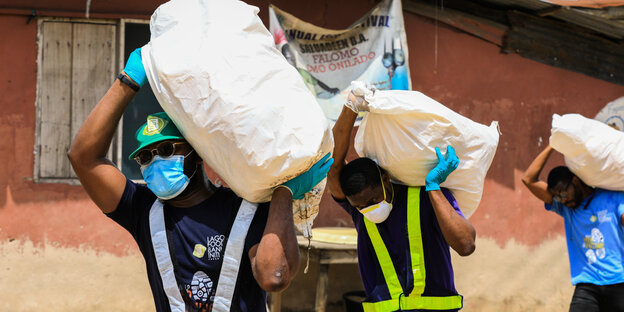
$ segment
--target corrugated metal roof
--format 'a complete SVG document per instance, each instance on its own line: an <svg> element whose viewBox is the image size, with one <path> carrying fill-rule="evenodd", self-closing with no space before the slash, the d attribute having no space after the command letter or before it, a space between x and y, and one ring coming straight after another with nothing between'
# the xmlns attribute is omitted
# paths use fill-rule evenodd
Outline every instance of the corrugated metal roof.
<svg viewBox="0 0 624 312"><path fill-rule="evenodd" d="M408 11L441 21L501 47L503 53L518 53L524 57L554 66L586 74L604 80L624 85L624 6L604 8L590 8L562 6L538 0L408 0L404 0L404 9Z"/></svg>
<svg viewBox="0 0 624 312"><path fill-rule="evenodd" d="M620 40L624 39L624 5L620 6L604 8L586 8L565 6L549 3L539 0L482 0L477 2L488 4L504 9L520 9L529 10L541 16L548 16L576 25L592 30L613 39ZM562 3L570 3L585 4L589 1L558 1ZM624 4L624 1L608 1L612 4ZM607 1L590 1L592 2L602 2L606 4ZM558 2L554 0L550 2Z"/></svg>
<svg viewBox="0 0 624 312"><path fill-rule="evenodd" d="M616 6L620 6L624 5L624 1L618 0L542 0L542 1L564 6L586 7L591 8L600 8Z"/></svg>

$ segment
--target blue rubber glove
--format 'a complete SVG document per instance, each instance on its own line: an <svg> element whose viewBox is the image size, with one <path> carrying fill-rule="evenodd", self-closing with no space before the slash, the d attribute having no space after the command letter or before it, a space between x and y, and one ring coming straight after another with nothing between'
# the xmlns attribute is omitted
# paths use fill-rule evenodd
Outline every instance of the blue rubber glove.
<svg viewBox="0 0 624 312"><path fill-rule="evenodd" d="M446 159L442 155L438 147L435 148L436 153L438 158L438 164L428 173L426 177L425 182L426 191L440 190L440 184L444 182L450 173L454 171L458 167L459 161L457 156L453 147L449 145L447 148Z"/></svg>
<svg viewBox="0 0 624 312"><path fill-rule="evenodd" d="M147 79L146 74L144 68L142 64L141 52L141 48L137 48L129 55L124 71L128 77L132 79L135 82L141 87L147 83Z"/></svg>
<svg viewBox="0 0 624 312"><path fill-rule="evenodd" d="M300 199L304 198L304 194L308 192L325 178L330 168L334 161L334 159L330 158L330 154L328 153L307 171L281 185L289 189L293 195L293 199Z"/></svg>

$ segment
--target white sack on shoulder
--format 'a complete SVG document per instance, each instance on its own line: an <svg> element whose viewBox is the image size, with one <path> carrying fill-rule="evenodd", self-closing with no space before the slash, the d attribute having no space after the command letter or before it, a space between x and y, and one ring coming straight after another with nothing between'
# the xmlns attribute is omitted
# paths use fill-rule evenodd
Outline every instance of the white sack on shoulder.
<svg viewBox="0 0 624 312"><path fill-rule="evenodd" d="M382 168L386 169L393 180L412 186L424 185L426 175L437 163L436 146L445 154L447 145L453 146L460 161L458 168L452 172L441 186L450 189L457 201L465 217L471 216L478 207L482 195L485 177L493 159L499 139L498 124L495 120L489 127L472 121L419 92L393 90L391 91L377 91L365 97L369 104L370 112L365 115L355 138L355 147L358 154L375 160Z"/></svg>
<svg viewBox="0 0 624 312"><path fill-rule="evenodd" d="M587 118L578 114L568 114L561 116L555 113L553 117L550 144L553 148L564 155L565 162L571 171L587 184L593 187L598 187L611 190L624 191L624 132L619 131L599 121Z"/></svg>
<svg viewBox="0 0 624 312"><path fill-rule="evenodd" d="M251 202L264 202L270 199L273 188L305 171L334 148L330 126L313 96L309 92L299 74L274 47L273 39L257 15L259 9L239 1L205 0L173 0L160 6L152 16L150 27L152 34L150 42L142 48L142 59L149 82L160 104L205 162L241 197Z"/></svg>

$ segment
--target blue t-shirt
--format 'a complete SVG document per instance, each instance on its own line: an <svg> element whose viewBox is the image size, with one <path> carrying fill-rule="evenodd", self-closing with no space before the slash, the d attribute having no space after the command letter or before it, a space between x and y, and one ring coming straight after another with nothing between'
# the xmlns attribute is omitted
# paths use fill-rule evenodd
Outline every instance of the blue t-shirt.
<svg viewBox="0 0 624 312"><path fill-rule="evenodd" d="M228 237L242 200L229 188L220 187L206 200L200 204L192 207L180 208L164 205L165 224L168 235L171 255L177 282L188 311L210 311L217 286L223 256ZM148 277L157 311L170 311L168 300L163 288L153 249L149 225L149 211L157 197L146 186L127 181L123 195L116 210L107 215L130 232L136 241L145 259ZM251 247L260 242L268 216L268 204L260 204L247 234L231 308L231 311L266 311L266 294L260 287L253 276L248 252Z"/></svg>
<svg viewBox="0 0 624 312"><path fill-rule="evenodd" d="M574 210L555 200L551 205L545 204L546 209L561 215L564 219L566 237L571 273L571 281L573 285L580 283L589 283L597 285L609 285L624 282L624 227L620 224L621 216L624 212L624 193L606 190L597 188L593 194L589 196Z"/></svg>
<svg viewBox="0 0 624 312"><path fill-rule="evenodd" d="M423 187L421 187L420 196L420 225L421 229L426 277L423 296L452 296L457 294L454 283L454 275L451 260L449 246L443 236L428 195ZM394 265L400 283L403 288L405 294L410 294L414 286L407 230L407 187L403 185L392 184L394 189L393 208L388 217L384 222L377 224L380 235L384 242ZM377 302L391 299L380 265L364 224L364 215L346 201L337 201L351 216L358 234L357 248L359 269L367 297L366 302ZM452 194L447 189L442 189L444 195L458 213L463 216Z"/></svg>

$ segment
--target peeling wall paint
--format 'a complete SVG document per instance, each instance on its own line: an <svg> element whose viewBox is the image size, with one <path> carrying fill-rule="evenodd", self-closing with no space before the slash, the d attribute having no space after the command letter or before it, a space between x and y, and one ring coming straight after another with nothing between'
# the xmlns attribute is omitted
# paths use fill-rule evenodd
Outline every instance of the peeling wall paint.
<svg viewBox="0 0 624 312"><path fill-rule="evenodd" d="M520 181L523 171L548 142L552 114L579 113L592 118L609 102L624 95L624 87L528 60L514 54L501 54L496 46L433 21L405 12L413 87L473 120L486 124L498 119L502 133L498 150L488 174L481 206L471 219L478 232L477 252L472 256L455 260L458 289L466 296L466 311L513 311L501 308L510 301L520 307L543 302L545 311L565 311L571 290L568 273L557 271L558 275L545 278L544 272L530 266L547 266L549 262L562 271L568 266L561 218L545 211L542 204L530 194ZM17 242L31 246L21 251L1 249L3 259L13 259L9 270L0 269L0 284L26 288L33 283L29 273L56 269L35 256L42 250L62 259L57 265L70 265L79 259L105 259L107 264L75 267L76 272L87 270L118 272L128 265L124 259L132 258L132 268L140 268L142 260L130 235L99 212L81 187L61 184L36 184L32 182L34 157L37 33L36 22L26 23L26 16L0 14L0 58L6 62L0 74L0 106L3 112L0 118L0 191L0 246ZM374 1L281 1L273 2L277 6L312 23L331 28L344 28L375 5ZM120 14L126 10L132 14L148 15L158 4L144 0L134 2L131 9L125 1L91 2L91 14ZM351 218L325 194L320 214L315 222L317 226L352 226ZM18 4L22 7L85 12L84 1L53 2L28 0ZM115 284L103 274L79 280L83 284L95 281ZM555 154L546 166L544 175L552 168L563 163L563 157ZM250 1L261 8L260 16L266 23L268 1ZM493 297L490 292L508 282L504 297ZM63 284L56 287L67 291L53 295L58 297L73 290L72 286ZM151 305L151 297L137 281L137 288ZM483 287L474 287L497 277L496 283ZM350 287L361 288L360 281L354 278ZM1 299L10 298L13 292L4 292ZM539 289L547 299L541 299L535 294ZM521 269L525 276L512 275ZM17 254L14 258L6 258L6 254ZM62 307L68 307L72 304L64 301ZM536 284L553 286L536 288ZM12 7L0 3L0 8ZM137 274L144 277L144 272L132 272ZM136 281L125 281L129 286Z"/></svg>

